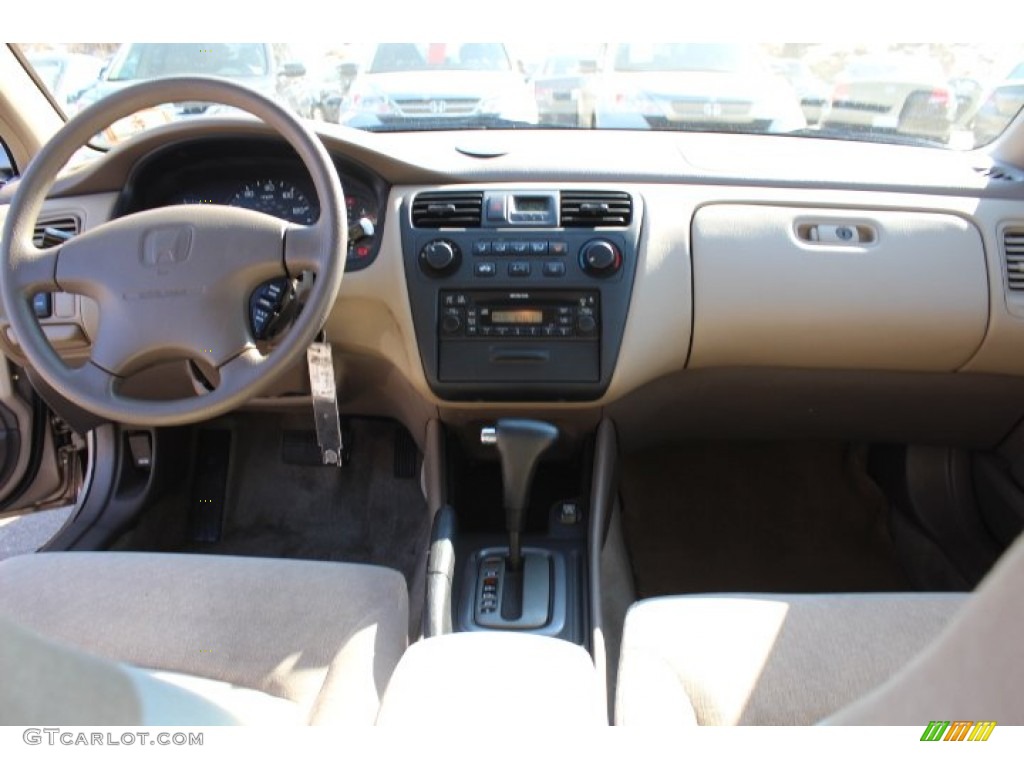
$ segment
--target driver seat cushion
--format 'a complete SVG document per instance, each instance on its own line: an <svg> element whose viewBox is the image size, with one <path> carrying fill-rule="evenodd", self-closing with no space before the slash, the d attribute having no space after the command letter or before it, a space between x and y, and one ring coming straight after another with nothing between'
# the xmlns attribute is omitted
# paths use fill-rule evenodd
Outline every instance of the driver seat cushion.
<svg viewBox="0 0 1024 768"><path fill-rule="evenodd" d="M372 724L390 676L407 645L408 601L404 578L395 571L376 566L295 560L180 554L84 552L30 554L0 562L0 615L50 641L126 665L226 683L295 703L304 723Z"/></svg>

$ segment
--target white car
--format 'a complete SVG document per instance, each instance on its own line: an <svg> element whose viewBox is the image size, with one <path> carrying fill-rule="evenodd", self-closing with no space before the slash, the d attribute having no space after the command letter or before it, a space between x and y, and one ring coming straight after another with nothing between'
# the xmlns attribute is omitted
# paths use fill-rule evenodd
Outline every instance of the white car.
<svg viewBox="0 0 1024 768"><path fill-rule="evenodd" d="M594 124L599 128L708 131L713 130L784 133L802 129L807 125L798 96L786 80L775 72L767 61L744 45L713 43L621 43L608 46L602 62Z"/></svg>
<svg viewBox="0 0 1024 768"><path fill-rule="evenodd" d="M341 123L349 126L371 130L411 130L428 128L530 125L538 122L537 107L524 75L512 60L502 43L381 43L375 46L347 92Z"/></svg>

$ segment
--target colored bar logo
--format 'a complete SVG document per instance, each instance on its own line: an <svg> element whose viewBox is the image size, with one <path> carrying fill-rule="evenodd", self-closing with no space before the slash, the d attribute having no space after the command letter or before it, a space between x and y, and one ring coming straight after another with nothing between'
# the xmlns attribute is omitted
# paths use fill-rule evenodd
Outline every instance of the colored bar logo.
<svg viewBox="0 0 1024 768"><path fill-rule="evenodd" d="M930 721L921 737L920 741L987 741L997 724L995 721Z"/></svg>

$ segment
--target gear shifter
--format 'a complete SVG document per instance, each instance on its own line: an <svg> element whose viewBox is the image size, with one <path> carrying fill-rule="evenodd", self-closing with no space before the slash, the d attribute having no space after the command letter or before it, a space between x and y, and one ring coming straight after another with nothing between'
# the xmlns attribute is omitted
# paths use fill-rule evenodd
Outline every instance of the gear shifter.
<svg viewBox="0 0 1024 768"><path fill-rule="evenodd" d="M496 445L501 458L506 526L509 537L509 564L512 571L519 571L522 564L521 544L520 539L524 529L530 489L538 459L558 438L558 429L550 424L538 421L517 419L498 420L496 427L484 428L481 432L481 443Z"/></svg>

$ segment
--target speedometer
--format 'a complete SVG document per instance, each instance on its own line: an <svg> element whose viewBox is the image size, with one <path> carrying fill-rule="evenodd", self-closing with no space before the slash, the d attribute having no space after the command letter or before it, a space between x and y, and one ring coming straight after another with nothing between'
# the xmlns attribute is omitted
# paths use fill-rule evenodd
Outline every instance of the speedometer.
<svg viewBox="0 0 1024 768"><path fill-rule="evenodd" d="M313 205L307 196L295 184L279 179L267 179L253 182L245 185L231 198L229 205L262 212L298 224L310 225L314 223L318 217L318 208Z"/></svg>

